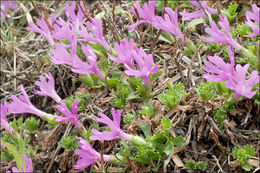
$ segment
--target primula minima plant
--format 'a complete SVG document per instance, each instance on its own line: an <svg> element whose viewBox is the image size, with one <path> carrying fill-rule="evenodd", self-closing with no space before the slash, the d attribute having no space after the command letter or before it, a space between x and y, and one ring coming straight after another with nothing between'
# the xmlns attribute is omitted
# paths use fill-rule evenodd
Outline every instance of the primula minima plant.
<svg viewBox="0 0 260 173"><path fill-rule="evenodd" d="M18 169L17 167L12 167L12 172L15 173L19 172L24 173L33 173L33 169L32 160L29 155L28 158L26 154L24 154L23 157L24 161L26 165L26 167L25 169L22 165L21 168ZM11 171L7 171L6 173L11 173Z"/></svg>
<svg viewBox="0 0 260 173"><path fill-rule="evenodd" d="M1 121L0 119L1 124L0 124L2 128L6 129L4 130L11 134L15 133L14 132L14 129L11 127L6 118L7 110L8 102L5 101L2 105L1 103Z"/></svg>
<svg viewBox="0 0 260 173"><path fill-rule="evenodd" d="M201 7L200 5L197 1L189 0L188 0L191 4L200 9L201 10L198 10L194 12L189 13L185 12L180 12L180 13L182 16L182 20L184 21L189 20L187 21L192 21L192 20L200 18L206 15L204 11L204 10L208 12L209 14L213 14L214 15L218 14L217 10L215 9L210 8L207 4L207 1L203 0L201 3Z"/></svg>
<svg viewBox="0 0 260 173"><path fill-rule="evenodd" d="M136 170L136 163L149 164L145 171L167 171L168 158L176 157L174 146L182 147L186 146L184 136L175 137L175 128L180 124L184 124L187 118L179 119L175 119L181 110L184 116L186 109L192 113L197 111L191 111L192 105L184 105L188 99L184 100L187 95L192 101L194 93L185 93L197 90L203 101L200 112L207 103L212 105L216 95L228 98L219 109L218 114L225 114L223 120L217 122L227 131L229 127L224 123L241 99L254 99L256 104L259 99L259 63L257 57L259 50L254 44L259 38L259 8L256 4L252 5L252 10L245 12L246 21L242 24L252 29L253 33L248 32L243 35L245 39L252 39L245 43L236 38L232 22L229 16L218 14L219 9L210 8L207 1L188 1L198 9L192 13L181 9L168 6L167 2L162 10L158 11L156 1L142 2L136 1L132 3L131 11L136 22L128 25L129 33L117 33L117 26L110 31L107 23L102 23L111 11L107 10L103 17L101 12L95 16L91 8L87 7L84 1L76 1L66 2L64 8L65 14L55 19L56 12L46 16L46 11L34 22L29 23L27 29L43 36L50 46L48 57L51 63L72 72L73 82L82 82L80 90L93 86L85 90L95 94L77 92L67 97L55 90L55 80L50 71L37 79L33 93L38 97L46 96L54 102L52 113L47 113L34 106L29 97L29 93L22 84L18 85L21 94L11 96L11 100L1 102L1 128L5 131L1 140L1 146L4 150L3 157L15 159L17 166L12 168L12 172L34 172L32 159L36 153L29 147L31 138L43 120L48 122L47 127L51 128L58 124L69 124L78 129L73 136L66 134L58 144L65 149L64 151L72 150L79 157L72 169L83 170L96 163L100 168L96 172L108 172L104 168L104 162L115 164L130 164L132 168ZM186 66L179 62L183 59L191 59L191 68L202 50L200 44L206 47L210 43L216 44L218 48L215 55L208 56L204 68L205 74L201 75L207 83L201 83L199 88L190 88L195 85L192 68L186 72L182 70ZM166 65L166 60L161 57L161 51L169 53L171 58L176 58L175 64L180 72L182 82L168 83L168 89L161 91L165 82L158 78L162 72L162 61ZM195 43L189 37L189 30L199 24L206 26L205 31L209 36L199 38L199 42ZM21 1L1 1L1 23L11 9L16 9ZM146 45L137 45L135 35L145 36L158 33L155 37L151 36L143 41L153 45L148 53ZM208 167L206 162L190 162L185 166L193 170L204 170ZM172 111L170 116L164 117L164 108L158 114L158 107L152 104L164 104ZM9 117L9 114L32 114L37 116L26 120ZM106 149L108 143L117 146L118 154ZM116 41L104 34L108 30L119 37ZM183 56L187 48L191 51L192 55ZM227 45L227 52L222 53L223 47L218 44ZM172 34L177 38L168 40L166 36ZM94 115L90 115L86 109L87 104ZM166 50L162 44L166 39L168 44ZM207 111L207 116L212 116L214 111ZM129 117L129 109L131 109L133 117ZM116 9L112 10L114 21ZM194 84L184 83L190 79ZM211 20L201 20L202 16ZM156 126L157 122L161 122L162 126ZM223 53L229 62L222 58ZM168 79L173 77L165 73ZM139 103L142 110L137 110ZM98 140L103 145L96 145ZM244 164L248 167L247 158ZM98 108L105 105L106 109ZM115 99L110 102L105 99ZM211 15L215 15L212 22ZM158 45L153 47L159 39ZM104 99L101 104L99 98ZM123 114L127 114L122 121ZM193 122L191 118L189 128ZM152 51L156 46L157 51ZM10 156L5 153L10 151ZM214 48L208 47L208 51ZM9 124L9 118L13 120ZM127 126L122 122L128 122ZM116 110L114 106L121 109Z"/></svg>
<svg viewBox="0 0 260 173"><path fill-rule="evenodd" d="M34 90L34 93L38 95L44 96L48 96L50 97L58 103L62 100L58 95L57 93L56 93L54 80L50 73L46 74L44 75L46 76L40 76L40 81L36 81L35 84L36 85L40 87L40 91ZM47 78L48 80L48 81L46 80Z"/></svg>
<svg viewBox="0 0 260 173"><path fill-rule="evenodd" d="M252 4L252 8L253 12L251 12L247 11L245 15L246 15L246 20L247 18L246 24L251 27L251 28L253 31L253 33L247 34L251 37L254 37L258 35L259 35L260 31L260 27L259 29L260 23L260 19L259 15L260 11L260 7L259 9L255 3L253 6ZM252 22L254 21L257 23Z"/></svg>
<svg viewBox="0 0 260 173"><path fill-rule="evenodd" d="M23 94L18 96L18 97L14 95L11 96L12 100L13 101L9 104L8 105L8 112L15 114L30 113L38 116L48 121L51 121L55 118L50 114L46 113L36 108L30 101L29 97L25 91L23 85L20 85L19 88L22 93Z"/></svg>

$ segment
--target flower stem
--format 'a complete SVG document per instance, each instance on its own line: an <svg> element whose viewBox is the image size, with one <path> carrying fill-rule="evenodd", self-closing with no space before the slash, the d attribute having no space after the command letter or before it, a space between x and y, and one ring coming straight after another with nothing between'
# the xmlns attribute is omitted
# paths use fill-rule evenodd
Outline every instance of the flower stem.
<svg viewBox="0 0 260 173"><path fill-rule="evenodd" d="M247 58L248 62L253 66L260 72L259 61L257 57L251 52L247 49L243 47L241 47L237 52L241 55Z"/></svg>

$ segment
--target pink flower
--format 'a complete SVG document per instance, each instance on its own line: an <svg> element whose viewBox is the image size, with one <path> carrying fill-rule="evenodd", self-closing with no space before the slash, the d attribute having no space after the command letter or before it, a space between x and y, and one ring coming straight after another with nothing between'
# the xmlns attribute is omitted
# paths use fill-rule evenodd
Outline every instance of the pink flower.
<svg viewBox="0 0 260 173"><path fill-rule="evenodd" d="M185 21L187 20L190 21L194 19L197 19L203 17L205 14L198 2L193 0L189 0L189 2L201 10L198 10L194 12L190 13L184 12L180 12L180 13L182 16L182 20ZM210 14L216 14L214 15L218 14L217 10L213 9L209 7L208 6L206 1L204 0L203 0L201 4L204 9Z"/></svg>
<svg viewBox="0 0 260 173"><path fill-rule="evenodd" d="M203 37L202 39L206 42L213 43L223 43L232 46L235 50L239 50L242 46L235 41L232 37L230 32L229 23L227 17L223 15L221 16L220 14L220 21L217 23L224 29L225 33L219 30L215 22L213 20L211 23L211 28L207 28L206 27L205 32L211 35L211 37L207 38Z"/></svg>
<svg viewBox="0 0 260 173"><path fill-rule="evenodd" d="M61 40L63 39L71 42L72 43L76 38L73 31L72 30L72 29L69 24L65 22L62 18L59 18L54 25L55 31L54 29L52 33L53 38L58 39L56 40Z"/></svg>
<svg viewBox="0 0 260 173"><path fill-rule="evenodd" d="M143 10L140 6L140 5L138 1L135 1L137 11L139 15L142 20L139 21L134 24L128 26L130 30L129 31L129 32L133 32L137 26L143 23L148 23L152 25L158 30L160 29L159 24L157 18L155 14L155 10L156 2L154 1L149 1L148 6L147 3L144 3L143 8ZM131 8L131 12L135 14L135 12L134 8Z"/></svg>
<svg viewBox="0 0 260 173"><path fill-rule="evenodd" d="M75 13L76 7L76 1L72 1L70 6L67 4L66 3L65 10L66 15L69 19L71 24L72 24L73 28L74 31L74 27L76 31L77 30L82 22L83 22L85 18L84 14L79 6L78 5L78 10L77 14ZM83 4L79 1L81 4L81 8L82 6L84 10Z"/></svg>
<svg viewBox="0 0 260 173"><path fill-rule="evenodd" d="M120 45L117 43L114 44L114 47L115 49L118 53L118 58L115 57L109 54L108 54L110 59L114 61L114 62L126 64L130 67L133 68L134 58L132 54L132 50L133 50L137 47L133 39L130 39L129 43L125 38L121 41Z"/></svg>
<svg viewBox="0 0 260 173"><path fill-rule="evenodd" d="M127 75L131 76L142 77L144 80L145 85L148 86L150 85L150 78L151 74L157 73L158 69L157 63L153 68L153 58L151 54L146 54L142 47L140 49L136 51L137 50L132 50L132 54L137 65L139 69L140 70L135 70L135 69L131 67L126 64L124 64L127 69L125 72Z"/></svg>
<svg viewBox="0 0 260 173"><path fill-rule="evenodd" d="M47 39L49 44L51 45L55 45L53 44L55 43L53 39L52 33L48 27L47 23L46 22L42 16L42 19L41 20L37 19L36 22L38 26L37 26L32 22L29 23L30 26L25 29L30 30L34 32L38 33L42 35ZM52 26L54 24L55 18L55 13L52 13L50 17L50 25Z"/></svg>
<svg viewBox="0 0 260 173"><path fill-rule="evenodd" d="M103 35L103 32L102 23L99 19L95 18L91 18L91 22L89 21L87 21L86 26L87 24L87 29L82 23L80 26L81 29L77 30L76 32L82 37L84 38L78 40L82 41L87 41L94 42L101 45L102 46L107 50L111 49L110 48L109 44L106 41ZM91 35L86 31L90 30L93 35L93 36Z"/></svg>
<svg viewBox="0 0 260 173"><path fill-rule="evenodd" d="M116 112L114 108L112 108L111 111L113 117L113 121L106 116L106 115L102 113L98 113L101 118L96 118L97 121L105 124L108 125L111 131L112 132L100 132L94 129L92 129L92 133L95 135L89 137L90 140L112 140L118 138L120 138L127 141L131 141L132 140L132 136L124 132L120 129L121 111L119 110Z"/></svg>
<svg viewBox="0 0 260 173"><path fill-rule="evenodd" d="M24 173L33 173L33 169L32 160L29 155L28 158L26 154L24 154L23 157L26 164L26 169L21 166L21 172ZM17 173L20 172L18 168L16 167L12 167L12 171L13 173ZM9 171L5 172L8 173L12 173Z"/></svg>
<svg viewBox="0 0 260 173"><path fill-rule="evenodd" d="M84 62L80 59L78 57L74 58L74 60L72 66L73 67L72 71L76 73L82 74L93 73L97 75L100 79L104 79L105 77L105 76L100 70L98 67L97 62L97 58L91 47L92 46L87 45L86 47L82 45L82 47L81 45L82 50L87 58L88 63Z"/></svg>
<svg viewBox="0 0 260 173"><path fill-rule="evenodd" d="M55 100L58 104L62 99L57 95L59 94L56 93L54 80L50 73L46 74L45 73L45 77L44 75L40 76L40 81L36 81L35 84L40 87L40 91L34 90L34 93L42 96L48 96ZM48 81L46 79L47 77Z"/></svg>
<svg viewBox="0 0 260 173"><path fill-rule="evenodd" d="M78 118L77 114L78 108L78 104L80 103L81 99L77 100L75 100L72 107L72 114L70 111L67 107L64 101L62 101L61 100L60 105L56 106L56 107L59 111L60 112L66 116L67 117L65 117L54 115L52 116L56 117L56 120L57 122L66 121L72 122L77 128L80 128L82 125Z"/></svg>
<svg viewBox="0 0 260 173"><path fill-rule="evenodd" d="M164 15L164 19L158 16L157 19L157 20L159 24L159 28L170 33L171 33L177 37L180 37L184 43L184 36L182 32L180 30L178 23L178 15L177 8L175 12L170 8L166 6L165 11L168 13Z"/></svg>
<svg viewBox="0 0 260 173"><path fill-rule="evenodd" d="M98 67L97 62L97 58L91 47L92 46L87 45L86 47L82 45L82 47L81 45L82 50L86 56L88 61L88 63L82 61L77 55L75 51L71 51L71 55L69 54L67 50L63 44L56 43L56 49L53 49L49 52L51 52L50 56L50 60L55 64L64 64L72 66L72 71L75 73L82 74L86 74L93 73L97 75L100 79L104 79L106 77L105 76L100 70ZM75 50L73 47L72 50ZM77 45L72 45L75 46Z"/></svg>
<svg viewBox="0 0 260 173"><path fill-rule="evenodd" d="M23 94L18 97L17 97L13 95L12 96L11 95L12 101L8 106L8 110L10 113L19 114L26 113L30 113L38 116L41 117L45 115L46 115L46 113L38 109L34 106L32 104L30 101L28 96L24 89L23 85L20 85L19 88L22 93Z"/></svg>
<svg viewBox="0 0 260 173"><path fill-rule="evenodd" d="M209 74L204 74L203 77L209 81L213 81L218 82L226 80L228 80L234 76L235 75L234 64L234 52L231 51L231 47L229 45L228 50L228 51L230 59L230 64L223 61L223 59L218 56L210 56L208 57L209 61L207 61L206 60L204 69L206 72L213 73L213 75ZM215 66L213 65L214 63L215 65Z"/></svg>
<svg viewBox="0 0 260 173"><path fill-rule="evenodd" d="M94 149L92 147L88 142L83 139L84 138L79 137L80 141L79 140L78 144L81 149L77 149L74 153L80 156L80 158L77 162L75 166L75 169L84 169L91 165L92 164L96 162L96 160L101 161L101 157L100 153L99 153ZM105 162L108 162L110 160L110 156L104 154L103 157Z"/></svg>
<svg viewBox="0 0 260 173"><path fill-rule="evenodd" d="M1 13L0 11L1 20L8 14L7 11L7 9L14 9L18 8L17 4L15 0L9 0L7 1L1 0L0 5L1 5L0 8Z"/></svg>
<svg viewBox="0 0 260 173"><path fill-rule="evenodd" d="M77 56L75 55L77 54L73 54L72 57L68 52L65 46L63 45L65 44L57 43L55 45L56 48L55 49L51 49L50 52L50 61L54 63L55 64L61 64L72 65L73 63L73 57Z"/></svg>
<svg viewBox="0 0 260 173"><path fill-rule="evenodd" d="M235 99L237 99L241 96L244 96L250 99L256 94L258 90L256 91L251 91L253 86L254 86L258 83L259 83L260 76L259 76L257 71L253 71L247 81L246 78L246 74L248 69L250 65L248 64L242 67L239 63L237 66L236 64L236 70L235 74L232 79L233 80L228 80L228 81L225 86L230 89L234 90L235 91L234 96Z"/></svg>
<svg viewBox="0 0 260 173"><path fill-rule="evenodd" d="M253 12L251 12L247 11L246 14L246 20L247 18L246 24L251 27L251 28L253 31L254 32L249 34L250 37L254 37L258 35L260 32L259 26L260 24L260 16L259 18L260 11L260 7L259 9L255 3L253 6L252 4L252 8ZM253 20L259 24L254 24L252 20Z"/></svg>
<svg viewBox="0 0 260 173"><path fill-rule="evenodd" d="M10 125L7 120L6 117L7 110L8 104L9 103L5 101L2 105L1 103L1 116L0 123L1 127L5 129L8 133L13 134L14 130Z"/></svg>

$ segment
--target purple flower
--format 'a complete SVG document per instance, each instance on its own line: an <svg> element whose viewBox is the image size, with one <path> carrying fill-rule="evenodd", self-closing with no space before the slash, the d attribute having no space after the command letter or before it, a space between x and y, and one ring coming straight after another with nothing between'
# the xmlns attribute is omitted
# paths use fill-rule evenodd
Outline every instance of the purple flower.
<svg viewBox="0 0 260 173"><path fill-rule="evenodd" d="M70 111L67 107L64 101L61 101L60 105L56 106L56 107L59 111L60 112L66 116L67 117L65 117L54 115L52 116L56 117L56 120L57 122L66 121L72 122L77 128L80 128L82 125L78 118L77 114L78 110L78 104L80 103L81 99L77 100L75 100L72 107L72 114Z"/></svg>
<svg viewBox="0 0 260 173"><path fill-rule="evenodd" d="M86 74L93 73L97 75L100 79L104 79L106 77L105 76L100 70L98 67L97 62L97 58L91 47L92 46L87 45L86 47L82 45L82 47L81 45L82 50L86 56L88 61L88 63L82 61L77 55L75 51L71 51L71 56L68 52L66 48L63 44L56 43L56 49L53 49L49 52L51 52L50 56L50 60L55 64L64 64L72 66L72 71L75 73L82 74ZM73 47L72 50L74 49Z"/></svg>
<svg viewBox="0 0 260 173"><path fill-rule="evenodd" d="M228 80L228 81L225 86L230 89L234 90L235 91L234 96L235 99L237 99L241 96L244 96L250 99L256 94L258 90L256 91L251 91L253 86L260 82L259 80L260 78L257 71L253 71L247 81L246 78L246 74L249 67L249 63L244 66L243 67L239 64L237 65L236 66L236 70L235 74L232 79L233 80Z"/></svg>
<svg viewBox="0 0 260 173"><path fill-rule="evenodd" d="M1 116L0 123L1 127L5 129L8 133L13 134L14 130L10 125L7 120L6 117L7 110L8 104L9 103L5 101L2 105L1 103Z"/></svg>
<svg viewBox="0 0 260 173"><path fill-rule="evenodd" d="M94 149L92 147L88 142L83 139L84 138L79 137L80 141L79 140L78 144L81 149L77 149L74 153L80 156L80 158L77 162L75 166L75 169L84 169L91 165L92 164L96 162L96 160L101 161L101 157L100 153L99 153ZM105 162L108 162L110 160L110 156L104 154L103 157Z"/></svg>
<svg viewBox="0 0 260 173"><path fill-rule="evenodd" d="M165 11L168 13L164 15L164 19L160 18L162 17L157 16L157 20L159 24L159 28L170 33L171 33L177 37L180 37L184 43L184 36L182 32L180 30L178 23L178 15L177 8L175 12L170 8L166 6Z"/></svg>
<svg viewBox="0 0 260 173"><path fill-rule="evenodd" d="M75 55L77 54L73 54L72 57L68 52L65 46L63 45L65 44L57 43L55 45L56 48L55 49L51 49L50 52L50 61L54 63L55 64L62 64L71 65L72 67L73 61L73 57L77 56Z"/></svg>
<svg viewBox="0 0 260 173"><path fill-rule="evenodd" d="M30 30L34 32L38 33L42 35L47 39L49 44L51 45L55 45L53 44L55 43L53 39L52 33L49 28L46 22L42 16L42 19L41 20L37 19L36 22L38 26L38 27L32 22L29 23L29 27L25 28L28 30ZM54 24L55 18L55 13L52 13L50 17L50 25L52 26Z"/></svg>
<svg viewBox="0 0 260 173"><path fill-rule="evenodd" d="M260 11L260 7L259 9L255 3L253 6L252 4L252 8L253 12L251 12L247 11L246 14L246 20L247 18L246 24L251 27L251 28L253 31L254 32L249 34L250 37L254 37L258 35L260 32L259 26L260 24L260 16L259 18ZM259 24L255 24L251 21L253 20Z"/></svg>
<svg viewBox="0 0 260 173"><path fill-rule="evenodd" d="M22 93L23 94L18 97L17 97L13 95L10 97L12 98L12 102L8 105L8 111L11 113L17 114L26 113L30 113L38 116L41 117L45 115L46 115L46 113L38 109L35 106L34 107L30 101L28 96L24 89L23 85L20 85L19 88Z"/></svg>
<svg viewBox="0 0 260 173"><path fill-rule="evenodd" d="M114 44L114 47L115 49L118 53L118 58L115 57L109 54L108 54L110 59L114 61L114 62L126 64L130 67L133 68L134 58L132 54L132 50L133 50L137 47L133 39L130 39L129 43L125 38L121 41L120 45L117 43Z"/></svg>
<svg viewBox="0 0 260 173"><path fill-rule="evenodd" d="M190 13L184 12L180 12L180 13L182 16L182 20L184 21L188 20L189 21L203 17L205 14L198 2L193 0L189 0L189 2L201 10L198 10L194 12ZM201 4L204 9L210 14L218 14L217 10L213 9L209 7L208 8L207 2L203 0Z"/></svg>
<svg viewBox="0 0 260 173"><path fill-rule="evenodd" d="M132 50L132 54L137 65L139 69L140 70L135 70L135 69L131 67L126 64L124 64L127 69L125 72L127 75L131 76L142 77L144 80L145 85L148 86L150 85L150 78L151 74L157 73L158 69L157 63L153 68L153 58L151 54L146 54L142 47L140 49L136 51L137 50Z"/></svg>
<svg viewBox="0 0 260 173"><path fill-rule="evenodd" d="M55 100L58 104L62 99L57 95L59 94L56 93L54 80L50 73L46 74L45 73L45 77L44 75L40 76L40 81L36 81L35 84L40 87L40 91L34 90L34 93L42 96L48 96ZM48 81L46 79L47 77Z"/></svg>
<svg viewBox="0 0 260 173"><path fill-rule="evenodd" d="M87 27L87 29L82 23L80 26L81 29L77 30L76 32L82 37L84 38L78 40L82 41L87 41L94 42L101 45L102 46L107 50L111 49L110 48L109 44L106 41L103 35L103 32L102 23L99 19L95 18L91 18L91 22L89 21L86 23ZM91 35L86 31L90 30L93 35L93 36Z"/></svg>
<svg viewBox="0 0 260 173"><path fill-rule="evenodd" d="M15 0L9 0L7 1L1 0L0 5L1 5L0 8L1 13L0 11L1 20L8 14L7 11L7 9L14 9L18 8L17 4Z"/></svg>
<svg viewBox="0 0 260 173"><path fill-rule="evenodd" d="M219 30L215 22L213 20L211 23L211 28L207 28L206 27L205 32L211 35L211 37L207 38L203 37L203 39L205 42L214 43L223 43L231 46L236 50L238 51L242 46L235 41L232 37L230 32L229 23L227 17L223 15L222 17L220 14L220 21L217 23L224 29L225 33Z"/></svg>
<svg viewBox="0 0 260 173"><path fill-rule="evenodd" d="M116 112L114 108L112 108L111 111L113 117L113 121L106 116L106 115L102 113L98 113L101 118L96 118L97 121L105 124L108 125L111 131L112 132L100 132L94 129L92 129L92 133L95 135L89 137L90 140L112 140L118 138L120 138L127 141L131 141L132 140L132 136L124 132L120 129L121 111L119 110Z"/></svg>
<svg viewBox="0 0 260 173"><path fill-rule="evenodd" d="M210 56L208 57L209 61L207 61L206 60L204 69L206 72L213 73L213 75L209 74L204 74L203 77L209 81L213 81L218 82L226 80L228 80L234 76L235 75L234 64L234 52L231 51L231 47L229 45L228 50L229 55L230 59L230 64L223 61L223 59L218 56Z"/></svg>
<svg viewBox="0 0 260 173"><path fill-rule="evenodd" d="M140 6L139 2L137 1L135 1L137 11L141 19L141 20L137 22L134 24L128 26L130 30L129 31L129 32L133 32L137 26L143 23L148 23L152 25L158 30L160 29L160 26L158 22L157 18L155 14L155 10L156 2L154 1L149 1L148 6L147 3L144 3L143 10ZM135 14L134 8L131 8L131 12Z"/></svg>
<svg viewBox="0 0 260 173"><path fill-rule="evenodd" d="M69 24L65 22L62 18L59 18L54 25L55 30L52 31L53 35L52 35L54 39L60 40L64 39L70 41L72 43L76 38L73 31L72 30L72 29Z"/></svg>
<svg viewBox="0 0 260 173"><path fill-rule="evenodd" d="M84 20L85 18L84 14L79 6L78 7L78 11L77 14L75 13L76 7L76 1L72 1L70 6L67 4L66 3L65 10L66 16L68 17L72 25L75 30L79 30L78 29L80 25ZM81 5L83 8L82 4L81 2ZM78 6L79 4L80 5L79 3Z"/></svg>
<svg viewBox="0 0 260 173"><path fill-rule="evenodd" d="M86 47L82 45L82 50L87 58L88 64L77 57L73 59L76 61L73 61L72 67L73 67L72 71L76 73L83 74L93 73L97 75L100 79L104 79L105 77L105 76L100 70L98 67L97 62L97 58L91 47L92 46L87 45Z"/></svg>
<svg viewBox="0 0 260 173"><path fill-rule="evenodd" d="M33 173L33 169L32 160L29 155L28 158L26 154L24 154L23 157L26 165L26 169L21 166L21 172L24 173ZM16 167L12 167L12 171L13 173L17 173L20 172L18 168ZM5 172L8 173L12 173L9 171Z"/></svg>

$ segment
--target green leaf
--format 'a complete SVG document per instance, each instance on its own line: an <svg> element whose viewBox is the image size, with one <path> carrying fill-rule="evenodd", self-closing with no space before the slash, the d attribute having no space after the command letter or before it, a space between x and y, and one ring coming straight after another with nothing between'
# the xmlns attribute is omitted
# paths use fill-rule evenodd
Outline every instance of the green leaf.
<svg viewBox="0 0 260 173"><path fill-rule="evenodd" d="M19 153L12 144L9 143L4 141L1 141L1 143L5 144L10 150L12 153L16 162L18 168L21 172L21 166L24 168L26 168L26 164L24 160L22 154L24 153L20 154Z"/></svg>
<svg viewBox="0 0 260 173"><path fill-rule="evenodd" d="M26 119L25 122L25 127L29 132L34 133L37 131L40 124L40 120L36 120L36 118L34 117L30 117Z"/></svg>
<svg viewBox="0 0 260 173"><path fill-rule="evenodd" d="M246 170L246 171L250 171L252 168L253 167L249 164L247 163L243 165L242 164L242 168Z"/></svg>
<svg viewBox="0 0 260 173"><path fill-rule="evenodd" d="M131 156L130 149L126 141L122 140L121 139L120 143L123 147L120 148L120 153L124 155L122 156L129 156L127 157Z"/></svg>
<svg viewBox="0 0 260 173"><path fill-rule="evenodd" d="M221 131L223 128L223 122L226 118L227 120L227 111L222 107L218 108L216 111L215 109L213 113L216 119L219 124L219 127Z"/></svg>
<svg viewBox="0 0 260 173"><path fill-rule="evenodd" d="M169 139L173 142L173 144L179 147L183 147L184 146L186 141L185 140L183 137L184 136L179 136L177 137Z"/></svg>
<svg viewBox="0 0 260 173"><path fill-rule="evenodd" d="M162 119L161 117L161 121L162 125L164 131L165 130L169 129L172 125L172 124L171 120L167 117L163 117Z"/></svg>
<svg viewBox="0 0 260 173"><path fill-rule="evenodd" d="M201 83L199 87L197 88L196 89L197 92L204 101L206 101L214 99L216 95L216 92L213 86L212 82L207 81L207 83Z"/></svg>
<svg viewBox="0 0 260 173"><path fill-rule="evenodd" d="M143 132L144 133L146 137L151 137L152 136L150 131L150 127L148 122L145 122L141 124L140 127Z"/></svg>
<svg viewBox="0 0 260 173"><path fill-rule="evenodd" d="M201 18L197 19L195 19L190 22L188 22L184 28L186 29L184 30L190 29L188 28L193 28L197 25L204 23L204 20Z"/></svg>
<svg viewBox="0 0 260 173"><path fill-rule="evenodd" d="M171 140L167 140L169 141L167 142L165 148L163 152L168 155L171 155L169 154L173 153L174 149L174 144Z"/></svg>
<svg viewBox="0 0 260 173"><path fill-rule="evenodd" d="M154 117L155 113L155 109L153 105L152 104L152 100L149 100L148 104L141 107L143 108L138 112L141 114L145 115L149 115L153 117Z"/></svg>
<svg viewBox="0 0 260 173"><path fill-rule="evenodd" d="M134 112L132 113L128 113L125 117L124 115L123 122L127 124L128 124L134 120L136 119L136 113Z"/></svg>
<svg viewBox="0 0 260 173"><path fill-rule="evenodd" d="M164 73L164 70L162 69L160 70L157 71L159 72L152 74L151 75L151 81L155 80L156 79L162 74Z"/></svg>
<svg viewBox="0 0 260 173"><path fill-rule="evenodd" d="M105 15L105 11L103 11L99 13L94 17L101 20L104 16Z"/></svg>
<svg viewBox="0 0 260 173"><path fill-rule="evenodd" d="M205 171L207 167L207 162L196 162L192 160L190 161L186 161L185 163L185 167L191 170L198 171L198 170L203 171Z"/></svg>
<svg viewBox="0 0 260 173"><path fill-rule="evenodd" d="M62 137L62 138L58 143L58 145L65 149L70 149L74 151L77 149L79 149L79 147L77 143L79 141L78 137L69 135L66 135Z"/></svg>
<svg viewBox="0 0 260 173"><path fill-rule="evenodd" d="M169 84L168 85L169 89L165 92L159 95L158 98L160 101L164 103L167 107L172 108L180 103L181 99L185 97L186 97L187 94L186 94L184 90L184 85L182 83L178 83L174 85L173 86Z"/></svg>

